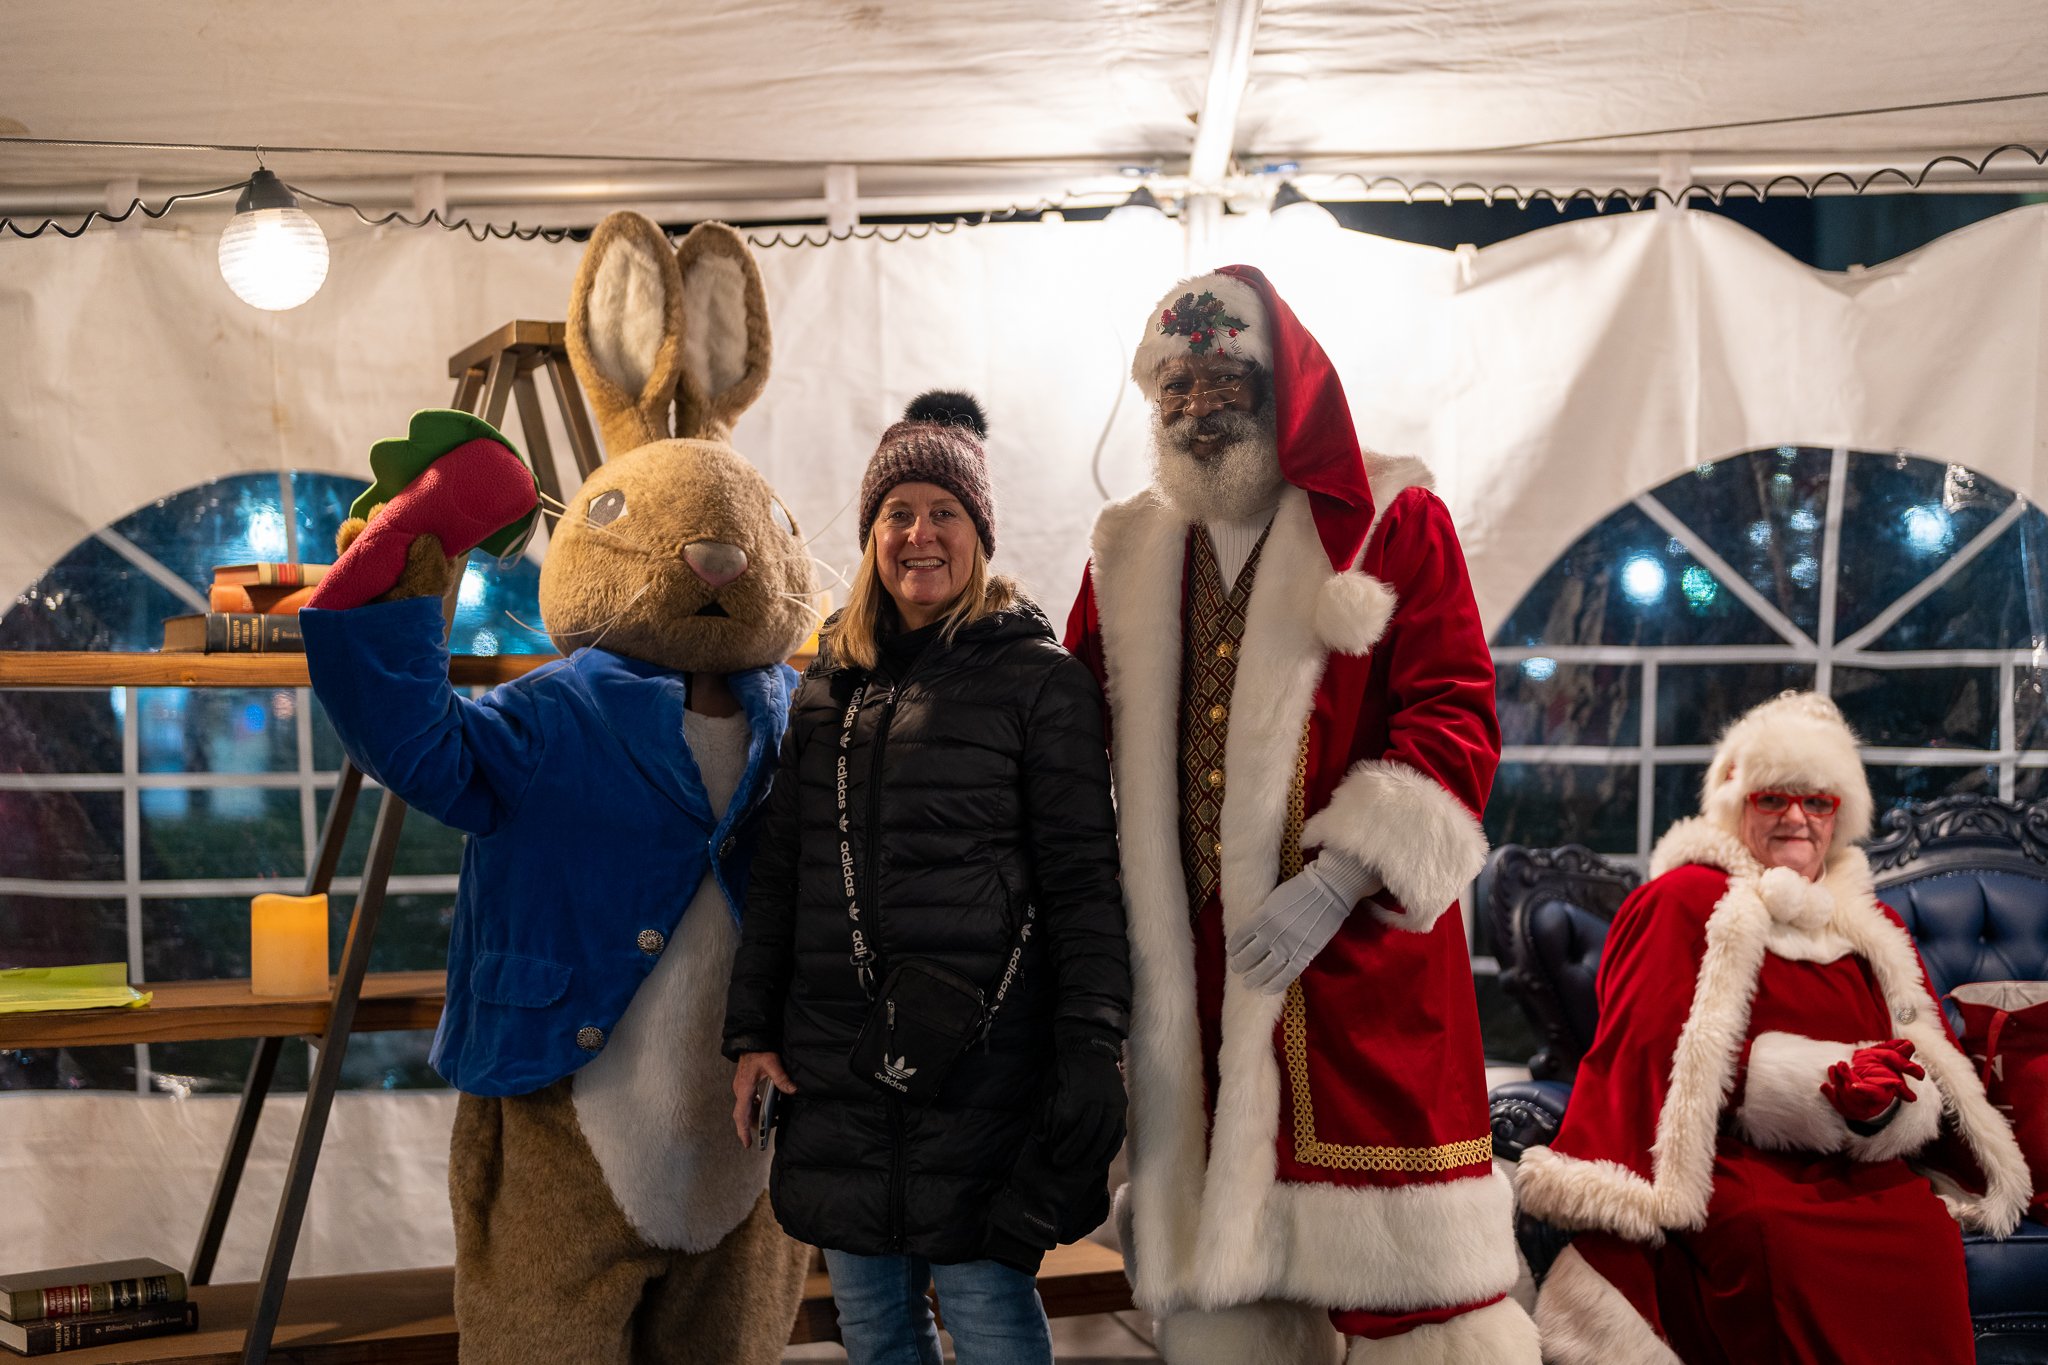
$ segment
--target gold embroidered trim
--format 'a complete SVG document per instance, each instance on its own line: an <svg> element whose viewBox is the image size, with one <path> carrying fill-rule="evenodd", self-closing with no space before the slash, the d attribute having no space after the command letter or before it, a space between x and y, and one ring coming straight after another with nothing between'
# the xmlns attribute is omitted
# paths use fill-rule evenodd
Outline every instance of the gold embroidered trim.
<svg viewBox="0 0 2048 1365"><path fill-rule="evenodd" d="M1283 1039L1293 1101L1293 1130L1296 1162L1331 1169L1441 1173L1492 1161L1491 1136L1428 1147L1354 1146L1323 1142L1317 1138L1307 1063L1305 992L1298 978L1287 988L1283 1016ZM1303 866L1301 840L1305 819L1305 781L1309 734L1305 725L1290 796L1281 852L1281 879L1298 874Z"/></svg>

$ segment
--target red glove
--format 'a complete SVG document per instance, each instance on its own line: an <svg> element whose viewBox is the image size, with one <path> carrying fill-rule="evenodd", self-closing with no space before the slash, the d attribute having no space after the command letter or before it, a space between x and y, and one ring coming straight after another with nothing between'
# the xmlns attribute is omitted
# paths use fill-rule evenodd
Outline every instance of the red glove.
<svg viewBox="0 0 2048 1365"><path fill-rule="evenodd" d="M435 534L448 558L461 555L535 509L534 481L516 455L499 442L480 438L467 441L437 458L378 512L328 571L306 605L324 609L348 609L368 603L395 586L406 568L408 548L419 535Z"/></svg>
<svg viewBox="0 0 2048 1365"><path fill-rule="evenodd" d="M1909 1040L1895 1039L1858 1049L1849 1059L1829 1067L1828 1080L1820 1086L1821 1092L1845 1119L1858 1123L1869 1123L1885 1113L1896 1102L1913 1102L1917 1097L1905 1078L1924 1078L1924 1067L1911 1060L1915 1047Z"/></svg>

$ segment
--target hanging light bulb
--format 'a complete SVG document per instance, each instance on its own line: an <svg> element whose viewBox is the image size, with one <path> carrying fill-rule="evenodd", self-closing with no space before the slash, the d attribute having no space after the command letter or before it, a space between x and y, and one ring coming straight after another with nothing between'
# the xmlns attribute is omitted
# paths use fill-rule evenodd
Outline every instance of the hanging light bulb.
<svg viewBox="0 0 2048 1365"><path fill-rule="evenodd" d="M273 172L259 167L237 201L235 214L219 240L218 263L227 286L243 301L262 310L281 311L299 306L317 293L328 271L330 249L319 226Z"/></svg>
<svg viewBox="0 0 2048 1365"><path fill-rule="evenodd" d="M1305 195L1291 180L1281 183L1273 199L1270 212L1274 223L1300 223L1324 226L1336 223L1335 216L1329 209Z"/></svg>
<svg viewBox="0 0 2048 1365"><path fill-rule="evenodd" d="M1105 220L1112 223L1152 223L1164 221L1166 216L1163 205L1149 189L1141 185L1129 195L1123 203L1110 211Z"/></svg>

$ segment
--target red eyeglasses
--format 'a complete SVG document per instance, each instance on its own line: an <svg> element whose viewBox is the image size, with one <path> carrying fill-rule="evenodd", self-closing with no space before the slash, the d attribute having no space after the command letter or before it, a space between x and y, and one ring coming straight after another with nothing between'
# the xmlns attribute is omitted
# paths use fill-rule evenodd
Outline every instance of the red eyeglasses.
<svg viewBox="0 0 2048 1365"><path fill-rule="evenodd" d="M1842 802L1842 797L1824 793L1791 793L1776 791L1752 791L1747 796L1748 804L1761 813L1769 815L1783 815L1796 803L1809 818L1818 819L1829 817L1835 814Z"/></svg>

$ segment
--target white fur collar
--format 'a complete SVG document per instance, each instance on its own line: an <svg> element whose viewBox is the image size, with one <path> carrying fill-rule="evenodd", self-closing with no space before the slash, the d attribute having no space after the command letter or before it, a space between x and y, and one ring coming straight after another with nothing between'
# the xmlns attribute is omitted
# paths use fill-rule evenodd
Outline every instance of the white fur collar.
<svg viewBox="0 0 2048 1365"><path fill-rule="evenodd" d="M1783 867L1765 868L1736 837L1704 817L1694 817L1676 823L1658 843L1650 861L1653 878L1686 863L1716 867L1750 887L1769 914L1767 949L1777 956L1800 961L1831 962L1853 951L1852 942L1839 928L1842 917L1868 906L1875 894L1867 860L1858 847L1834 849L1822 878L1816 882Z"/></svg>

